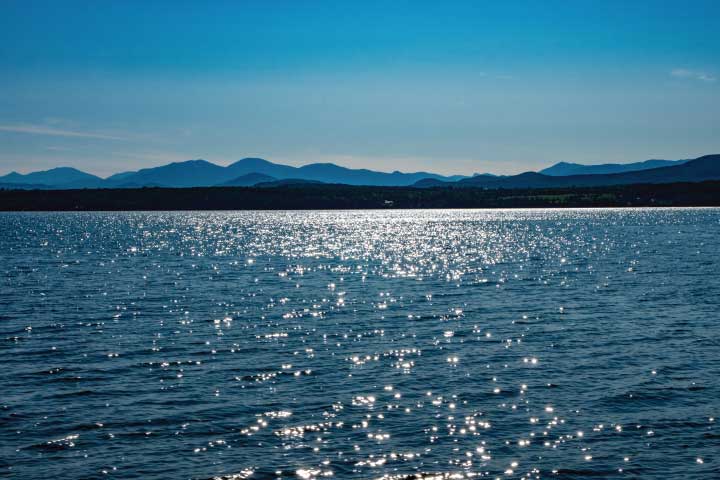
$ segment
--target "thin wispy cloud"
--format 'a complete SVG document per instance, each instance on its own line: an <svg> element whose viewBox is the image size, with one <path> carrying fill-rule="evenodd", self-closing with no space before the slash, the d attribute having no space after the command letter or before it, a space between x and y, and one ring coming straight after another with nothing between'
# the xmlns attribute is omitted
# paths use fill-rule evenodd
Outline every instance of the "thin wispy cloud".
<svg viewBox="0 0 720 480"><path fill-rule="evenodd" d="M669 73L674 77L678 78L689 79L710 83L716 81L716 77L714 75L701 71L685 69L674 69Z"/></svg>
<svg viewBox="0 0 720 480"><path fill-rule="evenodd" d="M42 125L0 125L0 131L16 133L54 136L67 137L90 138L108 140L126 140L126 138L121 136L102 134L100 133L61 129L49 127Z"/></svg>

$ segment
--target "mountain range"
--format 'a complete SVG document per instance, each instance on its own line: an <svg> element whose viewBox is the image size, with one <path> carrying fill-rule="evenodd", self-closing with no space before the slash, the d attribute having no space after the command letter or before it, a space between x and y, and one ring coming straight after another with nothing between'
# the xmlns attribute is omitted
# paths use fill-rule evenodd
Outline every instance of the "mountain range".
<svg viewBox="0 0 720 480"><path fill-rule="evenodd" d="M465 188L472 187L477 188L496 189L503 188L507 189L585 187L621 185L684 182L695 182L720 179L720 155L708 155L668 166L617 173L603 174L590 174L559 176L554 176L536 172L527 172L516 175L500 177L487 177L477 176L453 182L446 182L435 179L425 179L418 182L413 186L421 188L444 187Z"/></svg>
<svg viewBox="0 0 720 480"><path fill-rule="evenodd" d="M45 171L30 173L25 175L13 172L0 178L0 186L20 188L24 185L28 188L66 189L71 188L127 188L149 186L172 187L229 186L249 186L261 183L291 180L358 185L389 186L409 186L420 180L428 178L444 181L456 181L466 177L460 175L446 176L426 172L404 173L397 171L390 173L361 169L352 169L329 163L316 163L298 167L273 163L259 158L245 158L225 167L203 160L193 160L171 163L167 165L116 174L104 179L69 167L63 167Z"/></svg>
<svg viewBox="0 0 720 480"><path fill-rule="evenodd" d="M624 164L613 163L594 165L585 165L574 163L560 162L537 172L545 175L554 176L582 175L589 174L609 174L629 172L678 165L688 160L670 160L652 159L646 161Z"/></svg>
<svg viewBox="0 0 720 480"><path fill-rule="evenodd" d="M506 188L531 188L618 185L634 183L664 183L720 179L720 155L709 155L692 160L651 160L627 164L584 165L561 162L540 171L508 176L486 174L469 176L447 176L426 172L404 173L397 171L391 173L342 167L331 163L316 163L298 167L273 163L259 158L245 158L227 166L220 166L204 160L192 160L133 171L118 173L104 179L67 166L25 174L13 172L0 178L0 189L66 189L160 187L257 186L268 187L292 184L315 183L379 186L455 187Z"/></svg>

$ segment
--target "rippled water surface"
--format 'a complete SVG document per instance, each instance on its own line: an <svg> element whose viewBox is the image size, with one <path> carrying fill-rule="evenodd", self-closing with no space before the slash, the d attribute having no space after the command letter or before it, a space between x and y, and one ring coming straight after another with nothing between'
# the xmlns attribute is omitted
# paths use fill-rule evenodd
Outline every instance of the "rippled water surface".
<svg viewBox="0 0 720 480"><path fill-rule="evenodd" d="M435 478L720 478L720 236L720 209L584 210L0 214L0 476L22 479L55 478L231 479L312 478L385 479Z"/></svg>

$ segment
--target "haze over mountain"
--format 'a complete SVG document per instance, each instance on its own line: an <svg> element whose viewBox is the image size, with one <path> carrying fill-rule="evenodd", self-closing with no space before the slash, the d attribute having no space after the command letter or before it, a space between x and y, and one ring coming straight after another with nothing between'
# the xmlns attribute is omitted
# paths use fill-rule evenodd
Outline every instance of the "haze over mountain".
<svg viewBox="0 0 720 480"><path fill-rule="evenodd" d="M426 179L414 184L418 188L441 187L507 188L546 188L604 186L651 183L695 182L720 179L720 155L716 154L701 157L671 166L611 174L553 176L535 172L527 172L517 175L501 177L477 177L468 178L455 182L443 182L432 179Z"/></svg>
<svg viewBox="0 0 720 480"><path fill-rule="evenodd" d="M545 175L556 176L581 175L590 174L609 174L643 170L668 166L678 165L688 160L670 160L653 159L645 161L625 164L612 163L595 165L586 165L574 163L560 162L537 172Z"/></svg>
<svg viewBox="0 0 720 480"><path fill-rule="evenodd" d="M253 186L262 183L272 182L278 180L271 176L260 173L249 173L240 176L229 181L220 184L219 186Z"/></svg>

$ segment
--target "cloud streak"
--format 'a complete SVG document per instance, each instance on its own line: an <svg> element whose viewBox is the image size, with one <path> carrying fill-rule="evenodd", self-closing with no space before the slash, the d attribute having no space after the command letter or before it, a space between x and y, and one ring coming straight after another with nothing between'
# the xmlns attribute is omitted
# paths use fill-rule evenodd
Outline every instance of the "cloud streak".
<svg viewBox="0 0 720 480"><path fill-rule="evenodd" d="M107 140L126 140L126 137L89 132L59 129L40 125L0 125L0 131L16 133L42 135L66 137L87 138Z"/></svg>
<svg viewBox="0 0 720 480"><path fill-rule="evenodd" d="M716 77L714 75L701 71L692 70L684 69L674 69L669 73L674 77L678 78L689 79L710 83L716 81Z"/></svg>

